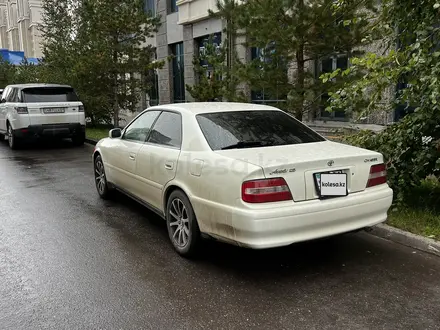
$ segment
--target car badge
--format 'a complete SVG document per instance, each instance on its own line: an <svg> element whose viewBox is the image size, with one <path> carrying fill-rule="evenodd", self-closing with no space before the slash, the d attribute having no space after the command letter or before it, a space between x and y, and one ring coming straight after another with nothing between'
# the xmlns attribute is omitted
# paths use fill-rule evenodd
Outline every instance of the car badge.
<svg viewBox="0 0 440 330"><path fill-rule="evenodd" d="M334 161L332 160L331 160L327 162L327 165L331 167L332 166L334 165Z"/></svg>

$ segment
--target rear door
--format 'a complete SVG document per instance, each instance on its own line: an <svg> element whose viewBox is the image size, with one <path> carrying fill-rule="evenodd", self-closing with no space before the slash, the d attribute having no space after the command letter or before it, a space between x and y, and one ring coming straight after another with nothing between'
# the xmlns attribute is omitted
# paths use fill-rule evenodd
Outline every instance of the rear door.
<svg viewBox="0 0 440 330"><path fill-rule="evenodd" d="M23 103L26 103L29 113L31 125L56 124L60 124L77 123L81 122L80 113L80 108L82 104L79 100L73 88L61 86L53 86L49 87L33 87L23 89L22 94Z"/></svg>
<svg viewBox="0 0 440 330"><path fill-rule="evenodd" d="M176 174L178 159L180 154L182 139L182 121L180 113L168 111L163 111L155 123L147 141L140 149L137 159L137 167L136 172L141 184L139 190L140 197L148 203L158 209L162 211L162 201L163 191L166 184L174 178Z"/></svg>

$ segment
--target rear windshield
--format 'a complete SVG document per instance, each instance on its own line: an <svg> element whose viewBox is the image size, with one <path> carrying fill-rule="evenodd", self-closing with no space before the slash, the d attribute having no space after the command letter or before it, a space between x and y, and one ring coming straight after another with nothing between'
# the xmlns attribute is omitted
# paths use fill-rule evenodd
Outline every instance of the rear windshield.
<svg viewBox="0 0 440 330"><path fill-rule="evenodd" d="M24 103L32 103L55 102L74 102L79 100L75 92L72 88L56 87L52 88L48 88L44 87L45 88L28 88L23 90Z"/></svg>
<svg viewBox="0 0 440 330"><path fill-rule="evenodd" d="M197 115L197 120L202 131L208 143L213 150L274 146L308 143L326 141L322 137L295 119L281 111L247 111L229 112L209 113Z"/></svg>

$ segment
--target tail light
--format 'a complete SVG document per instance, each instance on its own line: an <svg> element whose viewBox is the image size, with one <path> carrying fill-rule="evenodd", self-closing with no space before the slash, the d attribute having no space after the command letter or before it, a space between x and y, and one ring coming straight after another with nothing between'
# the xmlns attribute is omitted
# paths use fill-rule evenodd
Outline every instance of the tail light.
<svg viewBox="0 0 440 330"><path fill-rule="evenodd" d="M387 182L387 175L386 168L385 164L377 164L379 165L375 165L371 166L368 183L367 184L367 188L379 185L384 184Z"/></svg>
<svg viewBox="0 0 440 330"><path fill-rule="evenodd" d="M259 203L274 202L281 201L292 200L292 196L289 188L286 182L283 178L276 178L272 179L268 179L247 181L242 184L242 201L249 203Z"/></svg>
<svg viewBox="0 0 440 330"><path fill-rule="evenodd" d="M26 107L14 107L15 111L19 114L28 114L28 108Z"/></svg>
<svg viewBox="0 0 440 330"><path fill-rule="evenodd" d="M78 112L79 111L80 112L84 112L84 105L80 105L79 108Z"/></svg>

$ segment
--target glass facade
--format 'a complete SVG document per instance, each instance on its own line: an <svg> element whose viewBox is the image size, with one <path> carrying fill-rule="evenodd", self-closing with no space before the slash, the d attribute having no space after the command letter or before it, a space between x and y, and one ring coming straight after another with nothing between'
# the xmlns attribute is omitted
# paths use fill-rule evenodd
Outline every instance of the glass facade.
<svg viewBox="0 0 440 330"><path fill-rule="evenodd" d="M178 12L178 8L177 3L176 5L177 0L169 0L169 12L171 13Z"/></svg>
<svg viewBox="0 0 440 330"><path fill-rule="evenodd" d="M148 12L152 15L150 16L155 16L156 14L156 0L144 0L144 8L145 12Z"/></svg>
<svg viewBox="0 0 440 330"><path fill-rule="evenodd" d="M185 93L184 70L184 55L183 42L182 42L171 45L171 54L173 55L172 64L172 74L173 96L173 102L178 103L185 102Z"/></svg>

